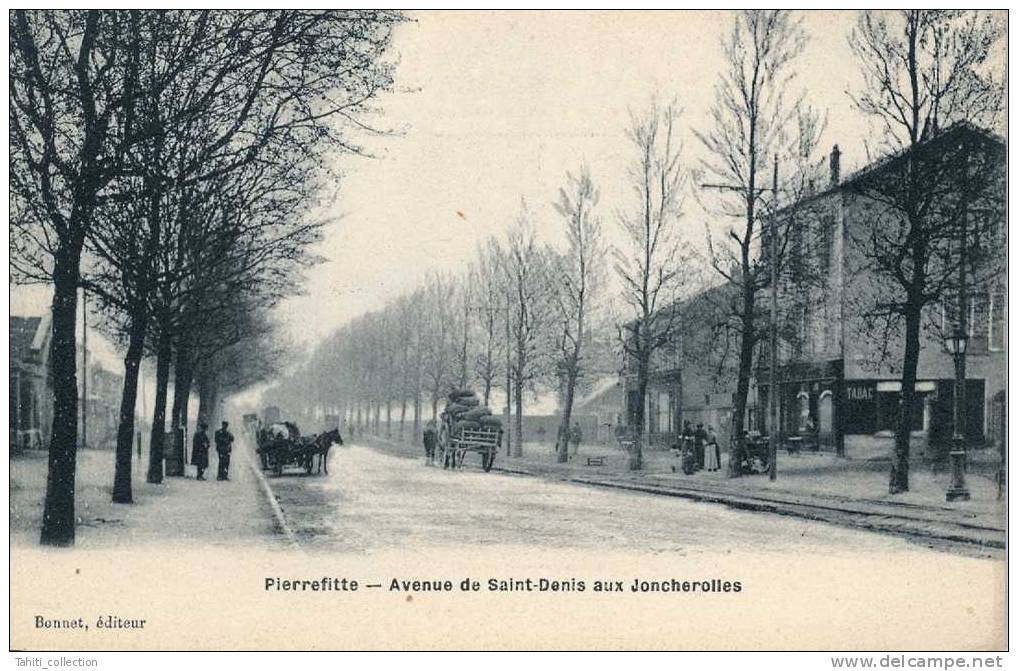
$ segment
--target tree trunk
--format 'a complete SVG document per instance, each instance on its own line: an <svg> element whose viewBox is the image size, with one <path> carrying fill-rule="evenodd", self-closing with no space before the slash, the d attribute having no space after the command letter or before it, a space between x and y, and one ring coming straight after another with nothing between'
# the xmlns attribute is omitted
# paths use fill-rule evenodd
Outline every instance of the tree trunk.
<svg viewBox="0 0 1018 671"><path fill-rule="evenodd" d="M135 418L140 368L144 352L144 342L148 324L147 310L143 305L132 317L128 348L124 359L125 365L125 374L120 409L116 448L114 481L112 499L114 503L133 503L131 468L135 426Z"/></svg>
<svg viewBox="0 0 1018 671"><path fill-rule="evenodd" d="M895 437L895 443L889 482L889 494L898 494L909 490L909 469L912 411L915 400L915 387L920 347L920 336L921 314L919 310L911 310L905 314L905 348L902 371L900 400Z"/></svg>
<svg viewBox="0 0 1018 671"><path fill-rule="evenodd" d="M149 464L147 482L157 484L162 482L163 476L164 441L167 397L170 363L172 356L172 345L168 329L162 327L157 350L156 389L155 405L150 440Z"/></svg>
<svg viewBox="0 0 1018 671"><path fill-rule="evenodd" d="M190 347L182 342L178 347L174 367L174 393L171 414L172 429L182 428L187 422L187 403L193 378L193 364Z"/></svg>
<svg viewBox="0 0 1018 671"><path fill-rule="evenodd" d="M511 455L512 442L511 415L511 386L507 375L505 390L506 396L504 408L504 423L505 429L503 433L505 444L506 455Z"/></svg>
<svg viewBox="0 0 1018 671"><path fill-rule="evenodd" d="M514 381L514 401L516 406L515 427L515 432L516 440L512 443L511 456L518 458L523 456L523 434L522 419L523 413L522 409L523 389L523 384L521 379Z"/></svg>
<svg viewBox="0 0 1018 671"><path fill-rule="evenodd" d="M175 441L178 440L176 431L181 431L181 458L183 462L183 467L179 475L184 476L186 471L187 433L187 409L193 374L193 363L190 348L185 338L181 339L176 352L174 367L174 390L171 414L171 428Z"/></svg>
<svg viewBox="0 0 1018 671"><path fill-rule="evenodd" d="M215 414L215 409L217 401L217 386L215 378L205 373L199 374L198 385L199 402L198 417L198 423L204 423L209 426L214 426Z"/></svg>
<svg viewBox="0 0 1018 671"><path fill-rule="evenodd" d="M648 381L649 363L642 360L638 362L637 381L638 404L635 410L634 422L636 426L636 438L629 454L628 463L629 470L641 470L643 465L642 458L643 445L645 433L645 412ZM649 354L645 357L650 359Z"/></svg>
<svg viewBox="0 0 1018 671"><path fill-rule="evenodd" d="M557 458L558 463L567 463L569 455L569 446L571 438L571 415L574 398L574 393L576 382L576 372L570 371L567 378L566 385L562 416L558 434L560 445ZM575 369L575 362L573 365Z"/></svg>
<svg viewBox="0 0 1018 671"><path fill-rule="evenodd" d="M405 437L405 422L407 407L407 400L404 396L401 400L400 416L399 425L399 437L400 441L403 441Z"/></svg>
<svg viewBox="0 0 1018 671"><path fill-rule="evenodd" d="M419 440L421 435L421 421L422 401L419 388L415 393L414 402L414 416L412 441L416 444Z"/></svg>
<svg viewBox="0 0 1018 671"><path fill-rule="evenodd" d="M742 463L744 451L744 438L745 416L752 365L752 357L755 337L753 321L753 296L749 289L744 289L744 298L739 365L736 389L734 397L731 424L732 428L729 443L729 459L727 473L728 478L737 478L742 476Z"/></svg>
<svg viewBox="0 0 1018 671"><path fill-rule="evenodd" d="M484 378L483 399L483 406L489 406L490 396L491 391L492 387L492 381L490 377Z"/></svg>
<svg viewBox="0 0 1018 671"><path fill-rule="evenodd" d="M386 437L391 439L392 419L392 404L391 400L387 400L386 405Z"/></svg>
<svg viewBox="0 0 1018 671"><path fill-rule="evenodd" d="M80 246L62 245L55 258L54 275L54 295L52 303L52 340L50 357L53 380L53 414L51 440L49 448L47 482L40 542L44 545L69 546L75 543L75 480L78 418L76 340L77 290L79 281Z"/></svg>

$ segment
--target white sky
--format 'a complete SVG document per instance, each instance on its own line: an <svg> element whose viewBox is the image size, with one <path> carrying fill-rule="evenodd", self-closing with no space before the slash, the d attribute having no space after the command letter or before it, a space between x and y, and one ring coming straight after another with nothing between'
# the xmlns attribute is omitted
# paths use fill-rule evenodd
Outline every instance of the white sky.
<svg viewBox="0 0 1018 671"><path fill-rule="evenodd" d="M615 210L630 203L631 192L624 175L632 155L624 134L629 108L643 107L656 92L662 101L675 97L685 112L681 125L688 167L698 167L702 151L691 129L705 129L717 74L722 66L721 38L730 32L733 18L726 12L614 13L437 13L418 14L415 22L398 27L393 46L400 59L396 82L403 91L380 101L386 112L376 123L403 127L404 135L367 141L379 158L344 157L341 164L345 175L330 213L343 219L329 228L321 253L330 260L310 273L306 295L288 301L282 310L295 338L306 342L318 339L345 322L416 286L429 270L456 270L471 260L477 245L490 234L501 235L515 218L522 198L539 214L539 233L554 244L561 240L561 224L550 205L569 171L587 162L601 191L600 209L607 233L615 232ZM843 12L806 13L804 26L812 39L797 63L810 104L828 112L828 128L820 146L825 151L840 143L843 174L863 164L866 125L844 92L859 82L847 40L855 15ZM691 245L703 247L705 216L690 196L683 227Z"/></svg>
<svg viewBox="0 0 1018 671"><path fill-rule="evenodd" d="M330 260L309 272L305 295L287 301L280 310L292 338L308 345L353 318L416 286L429 270L456 270L471 258L478 243L491 234L501 235L517 214L522 197L539 216L539 234L559 243L561 225L550 205L567 172L587 162L601 191L601 212L608 233L615 228L614 210L631 202L625 171L632 156L624 133L629 108L646 106L655 91L663 101L675 96L685 111L682 124L687 166L697 168L701 149L691 129L705 129L716 77L722 66L721 39L731 31L732 17L726 12L532 13L477 13L429 12L398 28L392 47L400 62L396 77L400 91L379 101L385 113L372 121L377 125L401 128L400 137L361 138L378 158L342 157L339 162L344 175L326 215L342 218L330 226L319 251ZM811 39L797 65L811 104L828 112L828 129L820 145L825 152L837 141L842 149L842 174L864 163L865 124L844 91L858 87L858 75L846 40L855 15L842 12L807 12L804 24ZM48 291L13 289L11 314L37 314L48 307ZM705 217L690 196L683 226L691 246L703 247Z"/></svg>

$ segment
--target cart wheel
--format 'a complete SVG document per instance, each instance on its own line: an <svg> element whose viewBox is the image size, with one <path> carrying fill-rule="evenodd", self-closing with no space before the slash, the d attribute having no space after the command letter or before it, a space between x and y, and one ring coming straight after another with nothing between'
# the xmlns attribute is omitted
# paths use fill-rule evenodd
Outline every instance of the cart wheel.
<svg viewBox="0 0 1018 671"><path fill-rule="evenodd" d="M482 464L484 472L490 472L496 457L496 451L493 449L489 450L482 454Z"/></svg>

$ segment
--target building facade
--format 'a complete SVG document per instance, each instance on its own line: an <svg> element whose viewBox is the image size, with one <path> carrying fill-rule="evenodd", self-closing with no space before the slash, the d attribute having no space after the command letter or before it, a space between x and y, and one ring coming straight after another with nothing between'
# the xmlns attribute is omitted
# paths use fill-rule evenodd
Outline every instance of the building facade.
<svg viewBox="0 0 1018 671"><path fill-rule="evenodd" d="M9 321L10 350L9 367L9 444L13 450L30 449L40 449L47 445L52 421L52 380L49 363L51 330L49 315L38 317L22 317L10 316Z"/></svg>
<svg viewBox="0 0 1018 671"><path fill-rule="evenodd" d="M777 378L781 435L799 439L816 448L850 455L872 449L876 454L885 453L897 422L901 385L900 365L905 347L902 327L892 327L870 316L878 283L888 281L872 271L872 263L863 247L871 243L873 226L882 220L887 204L873 200L855 179L878 179L893 166L886 163L863 169L860 177L838 182L840 153L835 149L831 156L831 183L829 188L781 211L796 210L792 239L788 244L789 264L777 294L792 334L779 345ZM1006 281L1002 273L968 294L964 433L971 446L1000 442L1006 383ZM945 333L951 330L950 310L939 303L928 305L923 318L912 426L914 442L934 457L953 435L954 359L946 346ZM962 123L930 141L933 152L942 144L967 142L971 136L990 144L990 151L1004 151L1002 141ZM767 407L769 371L763 365L757 380L759 408ZM990 235L990 254L1006 255L1006 245ZM1006 231L1005 219L981 229ZM758 429L767 433L765 412L759 412ZM796 277L797 266L802 268L803 277ZM997 210L992 216L1007 216Z"/></svg>
<svg viewBox="0 0 1018 671"><path fill-rule="evenodd" d="M779 312L776 380L780 436L805 448L858 457L888 455L898 415L904 336L900 328L873 333L877 326L869 314L875 287L883 280L870 270L862 248L883 206L858 187L858 178L879 179L901 156L872 165L843 182L840 178L840 151L836 145L829 158L826 184L776 213L790 227L778 295ZM674 347L654 358L645 408L645 433L651 446L672 444L685 421L714 426L724 444L728 444L736 372L718 349L726 336L705 327L716 322L716 308L735 287L724 285L710 289L682 303L683 324ZM965 435L970 445L999 445L1005 436L1007 295L1003 271L967 296L967 327ZM942 304L930 304L923 317L912 430L914 443L929 455L947 443L953 433L954 361L943 338L951 320ZM767 339L758 344L747 406L746 428L770 435L767 413L771 389ZM958 124L930 141L927 151L972 140L1003 156L1003 140L966 124ZM1006 261L1006 215L1002 209L972 207L973 216L997 216L984 230L996 231L982 246ZM632 417L636 401L635 376L624 374L627 417ZM766 291L757 296L762 311L771 294ZM768 249L766 231L760 249Z"/></svg>

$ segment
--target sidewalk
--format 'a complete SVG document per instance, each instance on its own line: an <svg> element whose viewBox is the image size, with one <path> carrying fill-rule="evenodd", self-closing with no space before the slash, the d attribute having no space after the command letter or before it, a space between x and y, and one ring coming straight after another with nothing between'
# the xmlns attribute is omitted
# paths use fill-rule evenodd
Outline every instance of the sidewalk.
<svg viewBox="0 0 1018 671"><path fill-rule="evenodd" d="M79 450L77 460L76 491L76 548L138 547L147 544L171 545L175 548L246 545L264 549L285 548L284 536L277 534L273 512L250 466L250 455L241 443L234 448L229 481L215 481L216 455L211 456L212 468L206 472L207 481L196 481L194 467L188 466L186 478L168 477L159 485L145 483L147 455L133 461L133 504L115 504L111 502L114 452L106 450ZM38 544L45 492L47 452L33 450L10 459L10 544Z"/></svg>
<svg viewBox="0 0 1018 671"><path fill-rule="evenodd" d="M723 459L722 470L712 473L701 471L689 476L671 470L679 460L668 451L645 451L643 471L628 471L626 454L614 446L581 445L579 454L563 465L556 462L552 444L526 443L523 457L513 458L500 454L493 469L511 473L560 479L580 484L624 489L723 504L740 509L789 515L910 537L939 544L967 546L978 551L1004 548L1006 533L1006 501L997 499L996 483L985 474L969 473L966 482L973 498L967 502L945 502L950 472L932 472L927 465L914 464L910 476L911 492L893 496L887 493L889 462L848 460L827 454L778 454L778 478L774 483L765 475L747 475L737 479L727 479ZM587 457L603 457L603 465L587 465ZM416 454L423 451L401 446L401 451Z"/></svg>

